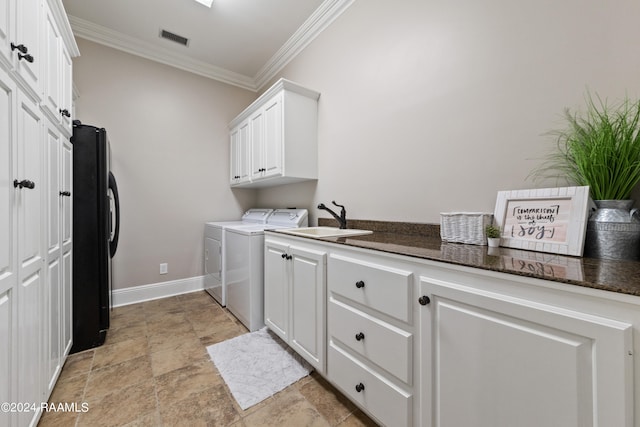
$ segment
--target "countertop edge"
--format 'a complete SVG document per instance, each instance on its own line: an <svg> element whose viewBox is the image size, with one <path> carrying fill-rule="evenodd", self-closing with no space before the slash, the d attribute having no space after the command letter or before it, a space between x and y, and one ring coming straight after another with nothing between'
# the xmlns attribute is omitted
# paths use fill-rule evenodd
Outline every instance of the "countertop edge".
<svg viewBox="0 0 640 427"><path fill-rule="evenodd" d="M640 297L640 262L632 261L617 261L568 256L501 247L492 249L487 246L443 242L439 235L439 225L433 224L394 223L380 221L350 220L349 228L374 230L372 234L362 236L313 238L309 237L299 237L306 240L332 243L454 265L551 281L605 291ZM319 225L335 226L334 220L320 218ZM271 230L283 236L292 236L277 230Z"/></svg>

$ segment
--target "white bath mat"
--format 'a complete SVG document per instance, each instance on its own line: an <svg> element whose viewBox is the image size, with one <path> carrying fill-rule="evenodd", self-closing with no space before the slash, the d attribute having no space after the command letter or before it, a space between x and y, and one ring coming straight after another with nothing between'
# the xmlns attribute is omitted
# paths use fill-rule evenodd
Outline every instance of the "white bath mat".
<svg viewBox="0 0 640 427"><path fill-rule="evenodd" d="M207 351L240 407L244 410L260 402L297 381L310 373L312 369L303 359L296 354L292 355L286 350L287 345L265 327L255 332L248 333L214 345L208 346Z"/></svg>

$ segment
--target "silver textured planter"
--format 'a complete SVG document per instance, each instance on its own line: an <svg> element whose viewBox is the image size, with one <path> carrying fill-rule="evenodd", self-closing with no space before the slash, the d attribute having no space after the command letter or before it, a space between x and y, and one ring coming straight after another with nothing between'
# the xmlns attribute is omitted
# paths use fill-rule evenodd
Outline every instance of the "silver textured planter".
<svg viewBox="0 0 640 427"><path fill-rule="evenodd" d="M637 209L632 209L634 200L594 200L597 209L591 213L587 225L584 250L584 256L602 259L625 260L640 260L640 216Z"/></svg>

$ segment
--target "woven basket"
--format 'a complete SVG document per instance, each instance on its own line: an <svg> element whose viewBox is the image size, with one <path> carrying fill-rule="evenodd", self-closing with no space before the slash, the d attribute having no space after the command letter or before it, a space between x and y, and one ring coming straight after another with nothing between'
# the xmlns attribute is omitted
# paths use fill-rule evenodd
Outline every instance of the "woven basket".
<svg viewBox="0 0 640 427"><path fill-rule="evenodd" d="M493 214L477 212L453 212L449 213L441 213L440 231L442 240L446 242L464 243L469 244L486 245L487 241L485 233L485 227L493 223Z"/></svg>

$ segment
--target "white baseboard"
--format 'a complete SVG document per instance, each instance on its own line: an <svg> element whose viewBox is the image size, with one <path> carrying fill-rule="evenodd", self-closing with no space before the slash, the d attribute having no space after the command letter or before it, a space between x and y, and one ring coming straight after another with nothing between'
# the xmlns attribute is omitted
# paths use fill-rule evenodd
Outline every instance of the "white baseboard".
<svg viewBox="0 0 640 427"><path fill-rule="evenodd" d="M204 289L204 275L195 277L163 282L113 290L112 293L112 301L113 307L118 307L142 302L182 294L198 291Z"/></svg>

